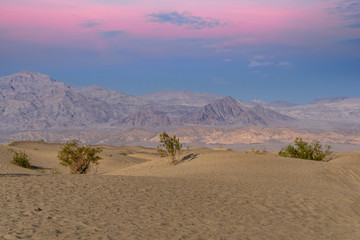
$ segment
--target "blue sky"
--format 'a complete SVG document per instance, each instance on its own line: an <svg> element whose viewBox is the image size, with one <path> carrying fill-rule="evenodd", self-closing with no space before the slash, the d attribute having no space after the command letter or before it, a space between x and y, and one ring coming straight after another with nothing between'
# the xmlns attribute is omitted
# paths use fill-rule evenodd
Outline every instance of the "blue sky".
<svg viewBox="0 0 360 240"><path fill-rule="evenodd" d="M341 96L360 97L360 2L353 0L302 1L284 0L274 1L264 0L260 1L208 0L178 1L146 0L128 1L62 0L20 0L16 1L4 0L0 4L0 10L4 13L0 18L0 75L6 75L26 69L51 75L55 79L77 86L87 86L96 84L134 95L169 89L198 91L232 96L243 101L258 99L269 101L284 100L296 103L306 103L317 98Z"/></svg>

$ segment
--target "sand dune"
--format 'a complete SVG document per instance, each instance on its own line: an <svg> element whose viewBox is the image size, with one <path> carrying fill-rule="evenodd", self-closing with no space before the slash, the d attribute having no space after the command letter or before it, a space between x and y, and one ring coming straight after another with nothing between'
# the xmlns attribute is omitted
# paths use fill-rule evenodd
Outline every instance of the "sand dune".
<svg viewBox="0 0 360 240"><path fill-rule="evenodd" d="M60 166L56 157L61 145L41 142L15 142L0 146L0 239L357 239L360 234L360 152L333 153L327 163L285 158L269 153L262 155L249 152L238 152L227 149L211 149L192 147L183 152L183 156L186 160L175 166L169 165L167 160L159 157L154 149L138 147L125 147L101 146L103 150L101 164L88 175L70 175L67 168ZM25 150L36 169L24 169L11 164L12 151ZM52 174L59 171L63 174Z"/></svg>

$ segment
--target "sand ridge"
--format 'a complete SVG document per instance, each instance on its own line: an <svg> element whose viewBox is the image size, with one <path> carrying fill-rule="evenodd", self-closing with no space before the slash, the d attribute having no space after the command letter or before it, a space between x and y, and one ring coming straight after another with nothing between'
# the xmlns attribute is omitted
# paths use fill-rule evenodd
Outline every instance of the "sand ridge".
<svg viewBox="0 0 360 240"><path fill-rule="evenodd" d="M48 144L41 142L19 142L0 146L0 206L0 239L211 239L357 239L360 234L360 152L335 153L330 157L329 162L319 162L287 158L283 158L271 153L260 154L232 151L228 149L210 149L194 147L185 150L182 155L187 159L177 166L169 165L168 160L157 155L155 149L136 147L123 147L103 146L102 159L96 171L84 176L68 174L68 168L60 168L56 156L61 144ZM10 163L12 151L24 149L38 169L29 170L17 167ZM51 168L58 168L62 174L51 174Z"/></svg>

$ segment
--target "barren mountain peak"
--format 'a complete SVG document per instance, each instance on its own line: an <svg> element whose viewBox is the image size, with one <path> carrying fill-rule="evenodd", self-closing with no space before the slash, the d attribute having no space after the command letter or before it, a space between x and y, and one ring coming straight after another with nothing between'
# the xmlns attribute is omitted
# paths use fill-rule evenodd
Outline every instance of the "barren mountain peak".
<svg viewBox="0 0 360 240"><path fill-rule="evenodd" d="M4 91L7 89L17 93L32 93L45 90L51 88L57 87L58 88L69 88L69 85L62 82L58 82L52 79L50 76L43 74L27 70L23 70L23 71L6 76L0 78L0 82L1 84L0 89Z"/></svg>
<svg viewBox="0 0 360 240"><path fill-rule="evenodd" d="M225 96L227 97L222 98L224 99L220 99L217 101L222 100L236 102L240 102L230 96Z"/></svg>
<svg viewBox="0 0 360 240"><path fill-rule="evenodd" d="M9 75L9 77L22 77L33 78L34 80L41 81L48 81L55 82L57 81L53 79L48 75L41 73L28 70L21 70L23 71Z"/></svg>
<svg viewBox="0 0 360 240"><path fill-rule="evenodd" d="M214 105L220 104L236 106L241 108L245 108L247 107L243 106L239 100L235 99L230 96L225 96L227 97L221 98L216 100L215 102L209 104L216 104Z"/></svg>

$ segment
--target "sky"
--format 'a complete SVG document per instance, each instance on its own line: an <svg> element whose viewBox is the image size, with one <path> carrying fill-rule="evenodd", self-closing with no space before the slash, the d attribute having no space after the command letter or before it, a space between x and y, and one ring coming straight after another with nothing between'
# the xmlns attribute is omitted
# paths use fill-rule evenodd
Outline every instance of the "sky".
<svg viewBox="0 0 360 240"><path fill-rule="evenodd" d="M268 102L282 100L302 104L318 98L342 96L353 97L360 97L360 2L355 0L171 0L0 0L0 77L24 70L29 70L46 74L59 81L63 81L75 86L99 85L132 95L138 95L150 92L172 89L211 93L229 96L245 101L260 99Z"/></svg>

